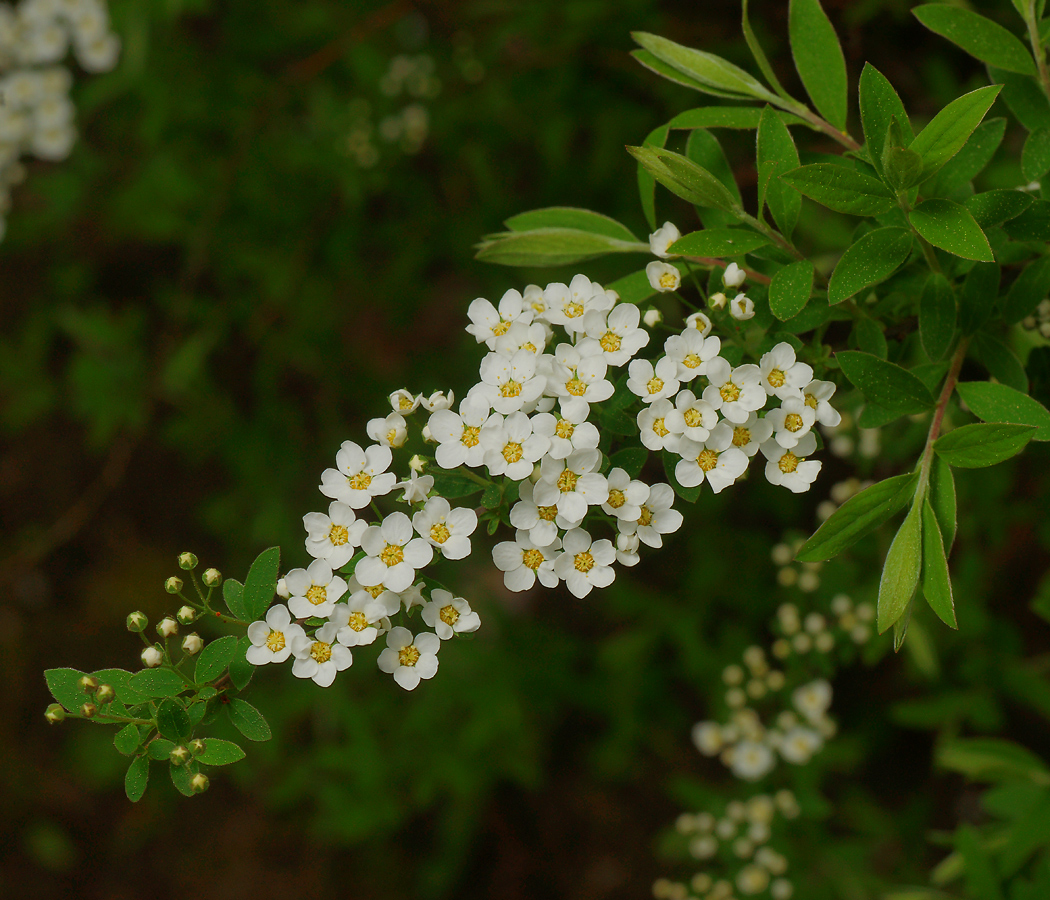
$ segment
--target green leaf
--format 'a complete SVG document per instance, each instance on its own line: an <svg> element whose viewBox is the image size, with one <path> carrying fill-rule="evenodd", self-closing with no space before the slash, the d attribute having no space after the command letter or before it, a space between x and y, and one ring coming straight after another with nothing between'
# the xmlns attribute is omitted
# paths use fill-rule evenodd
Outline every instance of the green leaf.
<svg viewBox="0 0 1050 900"><path fill-rule="evenodd" d="M877 229L866 234L844 252L831 276L828 291L829 303L833 305L842 302L865 288L885 280L909 258L912 245L912 234L906 229L892 226Z"/></svg>
<svg viewBox="0 0 1050 900"><path fill-rule="evenodd" d="M140 745L141 739L137 725L129 724L118 731L114 737L114 745L118 752L125 756L129 756L133 755Z"/></svg>
<svg viewBox="0 0 1050 900"><path fill-rule="evenodd" d="M178 791L185 796L193 796L192 779L196 771L196 766L189 764L178 766L171 764L169 768L171 780Z"/></svg>
<svg viewBox="0 0 1050 900"><path fill-rule="evenodd" d="M743 208L742 197L732 168L719 141L712 132L704 129L696 129L690 132L686 143L685 154L686 158L709 172L729 191L739 209ZM722 227L736 223L739 219L739 214L711 208L699 208L697 212L705 228Z"/></svg>
<svg viewBox="0 0 1050 900"><path fill-rule="evenodd" d="M1003 319L1010 324L1015 324L1035 312L1040 302L1050 294L1050 256L1043 256L1033 261L1024 269L1011 286L1003 301L1002 310Z"/></svg>
<svg viewBox="0 0 1050 900"><path fill-rule="evenodd" d="M1021 191L1006 189L997 189L969 196L963 204L982 228L988 228L1014 218L1024 212L1033 202L1032 195Z"/></svg>
<svg viewBox="0 0 1050 900"><path fill-rule="evenodd" d="M865 396L877 405L901 415L907 415L923 412L934 405L935 399L925 384L914 375L898 365L861 351L840 351L835 356L847 378L853 385L861 390Z"/></svg>
<svg viewBox="0 0 1050 900"><path fill-rule="evenodd" d="M192 728L189 716L184 708L174 699L168 699L161 702L157 710L156 719L158 732L164 737L175 742L183 741L189 738Z"/></svg>
<svg viewBox="0 0 1050 900"><path fill-rule="evenodd" d="M173 697L187 689L188 685L183 677L171 669L165 668L148 668L135 673L130 680L130 685L135 691L144 696L154 698Z"/></svg>
<svg viewBox="0 0 1050 900"><path fill-rule="evenodd" d="M697 108L681 112L666 124L671 129L728 128L746 130L758 128L762 110L754 107L740 107L715 106ZM798 121L797 117L791 116L788 118Z"/></svg>
<svg viewBox="0 0 1050 900"><path fill-rule="evenodd" d="M1026 394L1029 387L1028 378L1023 365L1012 349L1001 340L985 331L979 331L974 337L970 349L971 353L988 371L996 380Z"/></svg>
<svg viewBox="0 0 1050 900"><path fill-rule="evenodd" d="M701 493L702 485L687 488L681 485L675 475L675 468L681 457L666 450L661 453L665 474L669 483L677 495L687 502L695 503Z"/></svg>
<svg viewBox="0 0 1050 900"><path fill-rule="evenodd" d="M246 755L242 748L233 742L216 738L206 738L205 743L205 749L195 757L196 761L201 764L219 766L230 764L243 759Z"/></svg>
<svg viewBox="0 0 1050 900"><path fill-rule="evenodd" d="M854 170L836 164L818 163L794 169L785 173L782 179L806 196L833 210L859 216L873 216L886 212L897 205L895 198L882 182Z"/></svg>
<svg viewBox="0 0 1050 900"><path fill-rule="evenodd" d="M994 256L987 238L981 228L964 206L945 199L931 199L923 202L909 213L909 220L918 233L933 245L963 258L981 261L994 261Z"/></svg>
<svg viewBox="0 0 1050 900"><path fill-rule="evenodd" d="M251 640L245 635L239 640L234 654L229 664L229 670L230 678L237 690L243 690L251 680L255 672L256 667L249 662L246 657L247 648L251 646Z"/></svg>
<svg viewBox="0 0 1050 900"><path fill-rule="evenodd" d="M913 495L919 472L910 472L878 482L850 498L829 517L806 542L797 553L795 559L801 562L815 562L831 559L874 530L906 505Z"/></svg>
<svg viewBox="0 0 1050 900"><path fill-rule="evenodd" d="M743 255L770 243L768 239L758 233L741 229L721 228L710 228L686 234L673 243L668 250L672 253L689 256L710 257L727 257Z"/></svg>
<svg viewBox="0 0 1050 900"><path fill-rule="evenodd" d="M148 783L149 769L149 758L144 755L135 758L130 764L125 776L125 793L130 802L138 802L144 794Z"/></svg>
<svg viewBox="0 0 1050 900"><path fill-rule="evenodd" d="M937 517L927 496L922 508L922 590L927 602L941 620L950 627L957 629L957 625L950 577L944 545Z"/></svg>
<svg viewBox="0 0 1050 900"><path fill-rule="evenodd" d="M854 323L852 337L859 350L886 360L888 353L888 345L884 334L877 322L865 316L857 319Z"/></svg>
<svg viewBox="0 0 1050 900"><path fill-rule="evenodd" d="M1020 779L1033 781L1039 785L1050 786L1050 771L1042 759L1027 749L1011 741L997 738L957 738L943 742L936 750L936 762L940 767L963 773L969 780L987 782L1008 779Z"/></svg>
<svg viewBox="0 0 1050 900"><path fill-rule="evenodd" d="M1032 439L1039 441L1050 441L1050 411L1036 400L1006 385L984 382L960 382L955 389L973 414L985 422L1029 425L1037 429Z"/></svg>
<svg viewBox="0 0 1050 900"><path fill-rule="evenodd" d="M917 6L912 12L924 26L955 44L977 59L1002 69L1026 75L1036 75L1035 63L1024 44L1013 34L998 24L970 10L938 3Z"/></svg>
<svg viewBox="0 0 1050 900"><path fill-rule="evenodd" d="M248 620L248 615L244 604L243 593L243 584L236 580L231 578L224 579L222 587L223 597L228 608L234 617L243 620Z"/></svg>
<svg viewBox="0 0 1050 900"><path fill-rule="evenodd" d="M965 188L988 165L1002 141L1007 123L1005 118L998 117L983 121L972 133L960 151L938 172L935 180L931 182L932 190L925 190L927 196L933 193L950 194Z"/></svg>
<svg viewBox="0 0 1050 900"><path fill-rule="evenodd" d="M502 492L499 484L494 483L488 486L485 490L480 501L480 505L488 510L496 509L500 504L502 496Z"/></svg>
<svg viewBox="0 0 1050 900"><path fill-rule="evenodd" d="M785 321L799 314L806 305L812 293L815 266L810 262L803 260L784 267L773 276L769 288L769 302L771 310L778 320Z"/></svg>
<svg viewBox="0 0 1050 900"><path fill-rule="evenodd" d="M465 474L453 471L448 471L432 466L426 470L434 479L434 490L436 494L451 499L456 499L468 496L482 490L484 486L480 484Z"/></svg>
<svg viewBox="0 0 1050 900"><path fill-rule="evenodd" d="M989 80L1003 85L1002 98L1009 109L1029 132L1050 126L1050 102L1034 80L1028 77L995 68L989 68Z"/></svg>
<svg viewBox="0 0 1050 900"><path fill-rule="evenodd" d="M923 157L923 177L928 177L938 170L962 148L973 131L980 123L1002 88L997 85L992 85L970 92L955 100L937 114L931 122L919 133L911 144L909 148Z"/></svg>
<svg viewBox="0 0 1050 900"><path fill-rule="evenodd" d="M815 106L828 122L841 131L845 130L848 110L847 75L844 56L836 33L818 0L791 0L789 7L789 38L795 65L804 86Z"/></svg>
<svg viewBox="0 0 1050 900"><path fill-rule="evenodd" d="M869 157L880 174L883 170L883 154L891 119L896 118L908 142L914 137L904 106L893 87L883 74L866 62L859 81L859 101L861 120Z"/></svg>
<svg viewBox="0 0 1050 900"><path fill-rule="evenodd" d="M1005 900L1000 885L1000 879L989 854L983 845L976 829L971 825L964 823L957 828L954 835L956 848L964 860L963 878L967 894L973 897L978 897L982 900Z"/></svg>
<svg viewBox="0 0 1050 900"><path fill-rule="evenodd" d="M1024 178L1029 181L1037 181L1050 171L1050 127L1043 127L1029 134L1024 145L1022 155L1022 173Z"/></svg>
<svg viewBox="0 0 1050 900"><path fill-rule="evenodd" d="M566 228L541 228L529 231L512 231L488 235L476 245L476 258L491 263L517 267L527 266L550 267L575 263L614 253L649 252L648 244L635 241L627 241L589 232Z"/></svg>
<svg viewBox="0 0 1050 900"><path fill-rule="evenodd" d="M69 668L56 668L45 670L44 674L47 685L54 698L69 712L78 712L81 706L89 699L87 695L78 685L78 681L85 673Z"/></svg>
<svg viewBox="0 0 1050 900"><path fill-rule="evenodd" d="M637 478L648 459L649 451L643 447L626 447L613 454L611 458L611 466L621 468L632 478Z"/></svg>
<svg viewBox="0 0 1050 900"><path fill-rule="evenodd" d="M765 106L757 133L756 156L758 170L764 174L766 187L764 199L780 231L789 238L797 224L801 206L801 199L796 192L779 179L782 174L799 166L799 159L796 147L787 127L771 107Z"/></svg>
<svg viewBox="0 0 1050 900"><path fill-rule="evenodd" d="M893 188L898 191L908 190L922 179L923 171L923 164L922 157L914 151L908 148L887 145L883 160L883 166L886 179Z"/></svg>
<svg viewBox="0 0 1050 900"><path fill-rule="evenodd" d="M698 206L711 207L735 213L739 211L739 205L727 188L710 172L680 154L654 147L627 147L628 151L650 172L655 179L677 195Z"/></svg>
<svg viewBox="0 0 1050 900"><path fill-rule="evenodd" d="M746 100L751 99L746 95L717 89L691 78L659 58L647 50L640 49L631 51L631 56L644 67L666 79L685 87L715 96L735 100ZM660 126L666 131L667 126Z"/></svg>
<svg viewBox="0 0 1050 900"><path fill-rule="evenodd" d="M880 581L877 605L877 630L881 634L898 621L911 601L919 581L922 559L922 532L921 503L914 502L889 548Z"/></svg>
<svg viewBox="0 0 1050 900"><path fill-rule="evenodd" d="M628 228L617 221L605 215L585 209L570 207L549 207L520 213L506 220L505 225L510 231L527 231L551 228L568 229L596 234L618 240L637 243L638 239Z"/></svg>
<svg viewBox="0 0 1050 900"><path fill-rule="evenodd" d="M1020 215L1006 222L1003 226L1004 230L1013 240L1022 241L1041 242L1050 241L1050 202L1042 200L1034 200L1027 210Z"/></svg>
<svg viewBox="0 0 1050 900"><path fill-rule="evenodd" d="M954 480L950 466L940 457L934 453L931 464L928 498L938 521L946 553L951 551L957 528L957 507Z"/></svg>
<svg viewBox="0 0 1050 900"><path fill-rule="evenodd" d="M232 698L227 708L229 717L233 725L248 739L254 741L266 741L271 739L272 733L268 724L260 712L255 707L240 699Z"/></svg>
<svg viewBox="0 0 1050 900"><path fill-rule="evenodd" d="M959 295L958 310L958 322L963 334L972 335L988 321L995 309L998 297L1001 272L997 264L981 262L975 265L968 272Z"/></svg>
<svg viewBox="0 0 1050 900"><path fill-rule="evenodd" d="M195 681L199 684L205 684L215 680L223 674L234 657L238 639L234 636L225 636L209 642L200 653L195 666Z"/></svg>
<svg viewBox="0 0 1050 900"><path fill-rule="evenodd" d="M168 760L170 752L176 744L172 741L161 738L155 738L147 744L147 751L150 758L157 761L164 760Z"/></svg>
<svg viewBox="0 0 1050 900"><path fill-rule="evenodd" d="M655 205L655 186L656 182L653 176L640 162L637 171L637 180L641 205L648 224L654 232L657 228ZM643 146L663 148L666 142L669 132L669 127L665 125L651 131L643 142Z"/></svg>
<svg viewBox="0 0 1050 900"><path fill-rule="evenodd" d="M251 622L262 618L274 599L280 563L280 547L272 547L260 553L252 564L244 583L243 598L247 621Z"/></svg>
<svg viewBox="0 0 1050 900"><path fill-rule="evenodd" d="M956 321L956 301L950 284L943 275L935 273L927 279L920 297L919 312L918 318L921 342L926 353L933 360L942 359L950 348L954 337Z"/></svg>
<svg viewBox="0 0 1050 900"><path fill-rule="evenodd" d="M975 468L998 464L1020 453L1035 434L1035 428L1027 425L975 423L958 428L940 437L934 444L935 451L952 467Z"/></svg>
<svg viewBox="0 0 1050 900"><path fill-rule="evenodd" d="M776 103L777 98L746 71L713 54L684 46L662 37L644 32L632 32L632 38L643 48L651 53L659 60L669 65L687 77L706 87Z"/></svg>

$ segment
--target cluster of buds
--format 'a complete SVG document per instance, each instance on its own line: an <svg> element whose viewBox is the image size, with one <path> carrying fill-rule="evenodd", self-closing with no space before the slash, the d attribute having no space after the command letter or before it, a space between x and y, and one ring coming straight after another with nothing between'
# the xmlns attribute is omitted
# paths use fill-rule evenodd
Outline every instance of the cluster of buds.
<svg viewBox="0 0 1050 900"><path fill-rule="evenodd" d="M85 675L79 680L78 685L87 698L79 709L79 717L87 719L94 718L103 708L112 703L116 698L116 692L112 686L106 683L100 683L98 679L89 675ZM45 711L45 717L50 724L57 724L63 721L67 715L66 710L59 703L51 703Z"/></svg>

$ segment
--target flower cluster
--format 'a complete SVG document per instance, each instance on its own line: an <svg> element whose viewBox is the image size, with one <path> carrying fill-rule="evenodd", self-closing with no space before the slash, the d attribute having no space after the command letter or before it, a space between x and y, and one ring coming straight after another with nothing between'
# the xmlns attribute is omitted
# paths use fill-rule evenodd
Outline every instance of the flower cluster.
<svg viewBox="0 0 1050 900"><path fill-rule="evenodd" d="M10 189L24 179L25 171L19 160L22 155L31 154L43 160L58 161L68 156L75 141L74 108L68 95L73 78L67 69L56 65L72 49L80 66L91 73L113 69L119 53L120 41L110 28L105 0L24 0L16 7L0 2L0 178L0 238L5 230L4 218L10 207Z"/></svg>

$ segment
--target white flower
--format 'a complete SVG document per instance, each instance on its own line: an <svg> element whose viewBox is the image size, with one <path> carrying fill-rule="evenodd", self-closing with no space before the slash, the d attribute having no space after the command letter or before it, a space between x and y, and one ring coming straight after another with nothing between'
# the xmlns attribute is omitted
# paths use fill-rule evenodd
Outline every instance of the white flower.
<svg viewBox="0 0 1050 900"><path fill-rule="evenodd" d="M596 449L600 439L600 433L595 425L585 420L590 407L573 409L574 415L570 416L563 413L560 419L549 413L539 413L532 417L533 430L535 434L542 435L548 439L550 445L546 453L556 459L564 459L577 449Z"/></svg>
<svg viewBox="0 0 1050 900"><path fill-rule="evenodd" d="M819 752L823 744L823 739L817 732L811 729L799 726L791 729L784 734L777 749L786 762L798 765L807 763L815 753Z"/></svg>
<svg viewBox="0 0 1050 900"><path fill-rule="evenodd" d="M483 463L485 450L480 441L481 428L489 416L489 406L485 403L472 398L461 402L458 414L448 410L440 410L431 415L428 425L432 435L439 445L434 453L439 467L450 470L465 464L471 467L480 467Z"/></svg>
<svg viewBox="0 0 1050 900"><path fill-rule="evenodd" d="M765 471L766 477L772 484L782 485L796 494L807 491L819 473L822 462L804 458L816 450L816 439L814 433L810 432L799 441L796 447L790 450L784 448L775 440L768 440L760 447L767 460Z"/></svg>
<svg viewBox="0 0 1050 900"><path fill-rule="evenodd" d="M770 883L770 874L766 869L754 863L749 863L741 869L736 878L736 885L741 894L748 896L762 893Z"/></svg>
<svg viewBox="0 0 1050 900"><path fill-rule="evenodd" d="M554 564L561 546L561 541L556 537L548 544L539 546L531 539L528 531L519 529L516 533L515 540L498 543L492 550L493 562L500 571L504 572L504 582L508 590L518 592L532 589L537 579L545 588L557 586L558 578L554 571Z"/></svg>
<svg viewBox="0 0 1050 900"><path fill-rule="evenodd" d="M413 395L408 389L404 388L395 391L389 395L389 401L394 412L404 415L411 414L420 404L422 399L422 395Z"/></svg>
<svg viewBox="0 0 1050 900"><path fill-rule="evenodd" d="M247 635L251 643L246 652L247 661L255 666L286 661L292 652L292 642L295 637L305 634L302 627L292 621L288 608L281 603L270 607L263 620L252 622L247 629Z"/></svg>
<svg viewBox="0 0 1050 900"><path fill-rule="evenodd" d="M554 564L555 574L563 580L571 593L578 598L583 598L589 594L593 587L606 587L614 581L615 573L611 567L617 553L610 540L604 539L593 542L590 534L582 528L575 528L567 532L563 540L563 551Z"/></svg>
<svg viewBox="0 0 1050 900"><path fill-rule="evenodd" d="M732 432L728 427L721 431L716 428L703 445L684 437L679 446L679 454L684 458L676 464L675 477L684 487L694 487L706 480L715 494L734 483L747 468L749 459L745 453L732 445Z"/></svg>
<svg viewBox="0 0 1050 900"><path fill-rule="evenodd" d="M524 412L515 412L506 417L495 414L486 421L480 436L482 445L485 449L484 463L493 477L503 475L515 481L521 481L531 474L535 465L549 448L550 440L546 435L533 433L533 423Z"/></svg>
<svg viewBox="0 0 1050 900"><path fill-rule="evenodd" d="M663 316L659 309L650 308L645 311L643 318L643 322L647 327L652 328L659 324L663 321Z"/></svg>
<svg viewBox="0 0 1050 900"><path fill-rule="evenodd" d="M511 289L504 294L500 301L498 310L487 299L477 298L468 306L468 316L472 323L465 329L474 336L479 343L486 343L491 349L494 347L496 338L506 333L514 322L530 323L535 313L531 306L526 304L522 296L517 290Z"/></svg>
<svg viewBox="0 0 1050 900"><path fill-rule="evenodd" d="M832 687L826 679L818 679L796 689L792 695L792 700L795 706L809 722L816 722L823 718L830 706L832 698Z"/></svg>
<svg viewBox="0 0 1050 900"><path fill-rule="evenodd" d="M448 500L441 496L428 499L423 509L415 513L412 519L412 525L424 540L441 551L442 555L448 559L463 559L470 554L470 542L469 537L476 529L478 522L475 511L467 507L452 508Z"/></svg>
<svg viewBox="0 0 1050 900"><path fill-rule="evenodd" d="M657 360L656 365L646 359L633 359L628 367L629 376L626 383L628 388L648 404L672 396L678 392L680 383L677 377L678 365L676 361L666 356Z"/></svg>
<svg viewBox="0 0 1050 900"><path fill-rule="evenodd" d="M668 221L661 227L649 235L649 240L650 250L654 255L665 259L675 255L668 252L668 248L681 237L680 232L674 224Z"/></svg>
<svg viewBox="0 0 1050 900"><path fill-rule="evenodd" d="M653 451L667 450L676 451L682 435L673 432L667 427L666 418L675 408L670 400L664 399L654 403L639 412L636 419L639 430L639 437L644 446Z"/></svg>
<svg viewBox="0 0 1050 900"><path fill-rule="evenodd" d="M369 505L374 497L383 496L392 490L397 480L396 475L386 472L392 460L390 447L373 445L364 450L356 443L345 440L336 455L336 469L326 469L322 474L322 483L318 489L326 496L345 503L353 509L360 509Z"/></svg>
<svg viewBox="0 0 1050 900"><path fill-rule="evenodd" d="M627 534L622 532L617 534L615 542L616 550L616 561L625 566L630 567L637 565L640 561L640 557L638 552L640 545L640 541L637 534Z"/></svg>
<svg viewBox="0 0 1050 900"><path fill-rule="evenodd" d="M548 379L547 392L560 398L563 411L574 420L581 421L589 415L589 404L604 401L613 395L614 387L606 378L608 365L597 342L590 339L585 339L575 346L563 343L557 346Z"/></svg>
<svg viewBox="0 0 1050 900"><path fill-rule="evenodd" d="M649 486L638 480L632 480L624 469L617 467L610 471L607 479L609 491L608 498L602 505L603 510L608 514L625 521L636 522L641 514L641 507L649 497Z"/></svg>
<svg viewBox="0 0 1050 900"><path fill-rule="evenodd" d="M545 456L541 462L541 477L534 487L534 501L538 507L555 505L568 527L579 524L586 514L588 505L598 505L608 500L608 486L606 478L596 471L602 459L599 450L577 450L564 460L557 460Z"/></svg>
<svg viewBox="0 0 1050 900"><path fill-rule="evenodd" d="M342 645L350 647L368 645L374 642L379 633L379 626L383 619L392 614L382 598L373 598L367 591L358 591L353 594L347 604L338 604L329 621L337 627L336 638ZM384 595L396 596L389 592L384 592Z"/></svg>
<svg viewBox="0 0 1050 900"><path fill-rule="evenodd" d="M420 402L424 409L432 413L441 410L449 409L453 405L455 396L451 390L447 394L442 391L435 391L425 398L420 395Z"/></svg>
<svg viewBox="0 0 1050 900"><path fill-rule="evenodd" d="M433 628L440 639L445 640L452 638L455 634L475 632L480 626L481 620L477 613L472 611L465 598L455 598L451 592L436 588L431 595L431 601L424 606L421 613L424 623Z"/></svg>
<svg viewBox="0 0 1050 900"><path fill-rule="evenodd" d="M814 380L801 389L806 405L814 409L816 413L816 420L826 427L837 427L841 421L841 414L831 406L830 399L835 392L836 386L831 382L818 380Z"/></svg>
<svg viewBox="0 0 1050 900"><path fill-rule="evenodd" d="M742 293L738 293L729 304L730 312L733 318L739 321L744 321L750 319L755 315L754 304L752 300Z"/></svg>
<svg viewBox="0 0 1050 900"><path fill-rule="evenodd" d="M665 427L674 433L683 435L695 442L701 443L707 440L712 429L718 422L718 416L711 404L702 399L698 399L691 390L682 390L675 399L675 408L669 411L665 418Z"/></svg>
<svg viewBox="0 0 1050 900"><path fill-rule="evenodd" d="M387 516L381 526L373 525L366 529L362 539L362 547L368 555L358 562L355 572L356 579L365 587L382 585L395 593L403 591L413 583L416 571L430 563L433 557L433 546L421 538L413 537L412 523L404 513L396 512Z"/></svg>
<svg viewBox="0 0 1050 900"><path fill-rule="evenodd" d="M534 321L546 322L546 314L548 310L548 304L544 294L544 290L539 285L531 284L526 286L523 292L523 299L526 305L532 309L534 313Z"/></svg>
<svg viewBox="0 0 1050 900"><path fill-rule="evenodd" d="M352 663L352 652L345 646L335 641L339 626L331 622L318 629L312 638L304 633L293 638L292 643L292 652L295 657L292 670L295 676L301 678L309 678L322 687L328 687L334 682L336 673L350 667Z"/></svg>
<svg viewBox="0 0 1050 900"><path fill-rule="evenodd" d="M434 477L429 475L419 475L414 469L407 480L400 481L395 484L395 488L403 488L403 498L406 502L411 504L425 501L434 486Z"/></svg>
<svg viewBox="0 0 1050 900"><path fill-rule="evenodd" d="M436 634L425 632L413 637L412 633L406 628L398 626L392 629L387 636L387 648L380 653L377 662L379 669L385 673L392 674L396 683L406 690L412 690L419 684L420 680L432 678L437 672L438 664L437 654L440 648L441 641Z"/></svg>
<svg viewBox="0 0 1050 900"><path fill-rule="evenodd" d="M735 262L731 262L724 271L723 276L723 282L727 288L738 288L743 284L746 279L746 273Z"/></svg>
<svg viewBox="0 0 1050 900"><path fill-rule="evenodd" d="M706 756L716 756L721 752L725 744L722 729L718 723L710 721L697 722L693 727L691 735L694 744L701 753Z"/></svg>
<svg viewBox="0 0 1050 900"><path fill-rule="evenodd" d="M528 533L530 540L534 546L541 548L549 546L557 540L558 530L556 523L558 508L554 504L544 507L538 507L534 501L534 484L527 480L519 485L519 500L512 508L510 514L511 523L515 528Z"/></svg>
<svg viewBox="0 0 1050 900"><path fill-rule="evenodd" d="M150 668L159 666L164 660L163 654L156 646L148 646L141 653L141 658L142 662L145 666Z"/></svg>
<svg viewBox="0 0 1050 900"><path fill-rule="evenodd" d="M516 321L505 334L497 338L494 347L495 352L512 357L514 353L523 349L537 355L543 352L548 340L548 329L543 323L535 322L527 325Z"/></svg>
<svg viewBox="0 0 1050 900"><path fill-rule="evenodd" d="M599 285L592 282L584 274L577 274L568 285L561 283L550 283L543 293L548 306L546 318L550 324L562 326L568 334L573 335L583 330L583 324L585 313L592 309L607 310L613 305L614 299Z"/></svg>
<svg viewBox="0 0 1050 900"><path fill-rule="evenodd" d="M651 287L658 292L669 292L677 290L681 283L681 275L678 269L671 264L658 261L653 261L646 265L645 271Z"/></svg>
<svg viewBox="0 0 1050 900"><path fill-rule="evenodd" d="M425 586L423 582L417 582L407 589L401 592L399 599L403 604L406 611L410 611L416 606L424 606L427 601L423 598L423 591Z"/></svg>
<svg viewBox="0 0 1050 900"><path fill-rule="evenodd" d="M637 534L641 542L653 548L661 548L663 543L663 535L673 533L680 528L684 520L680 512L672 508L675 494L669 484L658 483L650 486L649 496L642 505L640 514L636 522L630 523L619 520L618 527L622 533Z"/></svg>
<svg viewBox="0 0 1050 900"><path fill-rule="evenodd" d="M801 396L787 398L781 402L781 406L768 412L765 417L765 421L770 422L773 428L775 441L787 449L793 449L805 435L809 434L816 418L816 411L811 407L807 406Z"/></svg>
<svg viewBox="0 0 1050 900"><path fill-rule="evenodd" d="M696 328L688 327L681 334L668 337L664 345L664 351L668 358L673 359L677 365L677 378L684 382L706 373L708 362L719 354L721 340L717 337L705 337Z"/></svg>
<svg viewBox="0 0 1050 900"><path fill-rule="evenodd" d="M487 354L481 363L480 374L484 387L478 386L481 393L496 411L504 415L521 410L523 406L539 398L546 385L546 378L537 372L537 355L523 348L509 357L495 352Z"/></svg>
<svg viewBox="0 0 1050 900"><path fill-rule="evenodd" d="M760 383L760 371L757 365L749 364L742 365L733 369L728 361L721 357L716 357L709 362L706 375L710 383L704 390L702 397L733 424L741 424L746 422L751 412L762 408L766 401L766 394Z"/></svg>
<svg viewBox="0 0 1050 900"><path fill-rule="evenodd" d="M750 740L743 740L733 748L731 770L739 778L749 781L756 781L769 772L775 765L775 759L770 748L763 743Z"/></svg>
<svg viewBox="0 0 1050 900"><path fill-rule="evenodd" d="M712 329L712 321L707 315L701 312L696 312L689 315L685 321L687 326L695 329L700 332L701 336L706 337L709 335Z"/></svg>
<svg viewBox="0 0 1050 900"><path fill-rule="evenodd" d="M366 434L380 445L386 447L400 448L408 439L407 422L400 413L393 412L386 416L370 419L366 424Z"/></svg>
<svg viewBox="0 0 1050 900"><path fill-rule="evenodd" d="M286 573L285 579L289 592L288 608L296 618L307 618L312 616L326 618L330 616L337 602L347 590L347 582L341 577L334 574L329 564L324 559L315 559L307 569L297 568Z"/></svg>
<svg viewBox="0 0 1050 900"><path fill-rule="evenodd" d="M713 436L716 432L720 435L722 430L731 431L731 442L733 446L743 451L748 458L752 457L758 452L760 445L771 437L773 429L772 423L766 418L759 418L756 412L751 412L744 422L736 424L725 422L719 422L712 431Z"/></svg>
<svg viewBox="0 0 1050 900"><path fill-rule="evenodd" d="M606 314L598 310L589 310L584 317L584 330L587 336L597 341L608 365L616 367L622 366L635 356L641 348L648 344L650 337L646 331L639 327L640 311L635 304L619 304Z"/></svg>
<svg viewBox="0 0 1050 900"><path fill-rule="evenodd" d="M309 513L303 517L303 523L307 533L306 550L313 558L325 560L333 569L339 569L349 561L360 544L360 539L368 523L363 520L358 520L353 510L346 504L339 501L334 501L329 505L328 516L321 513Z"/></svg>
<svg viewBox="0 0 1050 900"><path fill-rule="evenodd" d="M797 362L793 347L788 342L780 342L763 355L759 364L762 385L767 394L774 395L782 400L801 396L801 389L812 381L813 369L805 363Z"/></svg>

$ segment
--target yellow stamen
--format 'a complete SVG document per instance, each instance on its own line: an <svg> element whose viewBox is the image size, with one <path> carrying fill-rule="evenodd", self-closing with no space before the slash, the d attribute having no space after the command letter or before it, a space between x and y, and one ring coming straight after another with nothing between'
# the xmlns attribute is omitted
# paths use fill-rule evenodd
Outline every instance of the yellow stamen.
<svg viewBox="0 0 1050 900"><path fill-rule="evenodd" d="M439 617L443 622L451 627L455 625L460 616L460 612L453 606L449 604L440 609L439 613Z"/></svg>
<svg viewBox="0 0 1050 900"><path fill-rule="evenodd" d="M401 649L398 654L399 662L401 666L411 667L416 665L420 657L420 653L414 645L410 645Z"/></svg>
<svg viewBox="0 0 1050 900"><path fill-rule="evenodd" d="M330 543L334 546L341 546L347 543L349 539L348 530L345 526L333 524L330 529L329 538Z"/></svg>
<svg viewBox="0 0 1050 900"><path fill-rule="evenodd" d="M574 560L574 568L578 571L585 573L591 570L595 566L595 561L592 555L585 551L575 555Z"/></svg>
<svg viewBox="0 0 1050 900"><path fill-rule="evenodd" d="M327 602L326 587L319 585L313 585L306 592L306 599L313 605L317 606Z"/></svg>
<svg viewBox="0 0 1050 900"><path fill-rule="evenodd" d="M331 644L321 641L316 641L311 644L310 655L318 664L328 662L331 658Z"/></svg>
<svg viewBox="0 0 1050 900"><path fill-rule="evenodd" d="M444 543L451 535L450 531L444 523L438 523L431 527L430 534L431 539L438 543Z"/></svg>
<svg viewBox="0 0 1050 900"><path fill-rule="evenodd" d="M523 458L523 452L521 444L513 442L508 442L502 450L502 455L508 463L515 463L519 461Z"/></svg>
<svg viewBox="0 0 1050 900"><path fill-rule="evenodd" d="M624 505L626 501L623 491L616 489L614 489L609 491L608 505L615 509L618 509Z"/></svg>
<svg viewBox="0 0 1050 900"><path fill-rule="evenodd" d="M541 551L534 549L528 549L522 555L523 565L535 571L543 563L545 558Z"/></svg>
<svg viewBox="0 0 1050 900"><path fill-rule="evenodd" d="M399 545L387 544L383 551L380 553L379 557L383 563L390 567L394 566L403 562L404 558L403 548Z"/></svg>
<svg viewBox="0 0 1050 900"><path fill-rule="evenodd" d="M560 491L565 492L570 492L574 491L579 476L574 472L566 468L558 478L557 485Z"/></svg>
<svg viewBox="0 0 1050 900"><path fill-rule="evenodd" d="M285 637L282 631L271 630L268 635L265 641L267 648L272 652L277 653L284 649L286 645Z"/></svg>
<svg viewBox="0 0 1050 900"><path fill-rule="evenodd" d="M349 478L348 481L350 488L356 490L366 490L370 485L372 478L368 473L360 472Z"/></svg>

